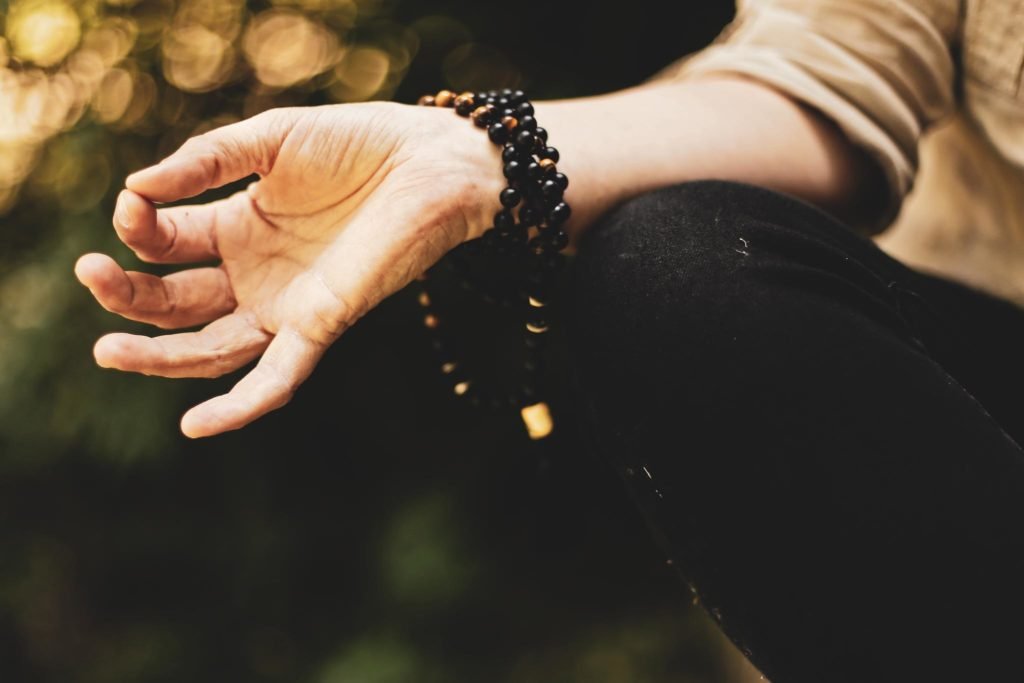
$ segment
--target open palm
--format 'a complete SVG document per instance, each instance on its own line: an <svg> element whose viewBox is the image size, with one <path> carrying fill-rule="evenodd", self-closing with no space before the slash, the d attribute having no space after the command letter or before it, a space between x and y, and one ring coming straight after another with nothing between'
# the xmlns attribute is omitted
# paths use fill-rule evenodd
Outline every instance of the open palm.
<svg viewBox="0 0 1024 683"><path fill-rule="evenodd" d="M130 176L115 209L114 226L120 238L146 262L189 263L220 260L219 266L187 269L164 277L124 270L104 254L86 254L76 264L76 274L104 307L127 318L171 329L207 324L201 330L154 337L116 333L100 338L95 347L96 362L105 367L169 377L214 377L230 372L259 357L259 363L228 393L193 408L182 419L182 429L188 436L205 436L240 427L287 402L333 341L363 314L438 260L446 251L483 230L496 209L499 185L497 154L472 128L446 111L387 104L367 104L274 110L192 139L161 163ZM254 174L261 179L229 198L205 204L157 208L153 203L176 201Z"/></svg>

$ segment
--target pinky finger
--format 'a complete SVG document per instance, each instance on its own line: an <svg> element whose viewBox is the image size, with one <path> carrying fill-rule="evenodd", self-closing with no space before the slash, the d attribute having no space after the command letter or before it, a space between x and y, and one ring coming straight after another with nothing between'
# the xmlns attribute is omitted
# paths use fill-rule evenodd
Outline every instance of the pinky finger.
<svg viewBox="0 0 1024 683"><path fill-rule="evenodd" d="M185 435L195 439L241 428L269 412L285 405L292 397L300 384L309 377L325 350L324 346L316 343L289 328L284 328L275 336L255 368L239 381L229 393L209 400L189 410L182 418L181 429Z"/></svg>

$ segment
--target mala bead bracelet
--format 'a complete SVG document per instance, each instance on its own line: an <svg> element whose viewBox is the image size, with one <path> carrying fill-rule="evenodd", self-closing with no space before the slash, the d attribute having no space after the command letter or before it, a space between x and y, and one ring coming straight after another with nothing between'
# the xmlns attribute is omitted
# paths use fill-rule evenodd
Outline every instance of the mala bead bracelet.
<svg viewBox="0 0 1024 683"><path fill-rule="evenodd" d="M562 252L570 241L563 227L572 210L562 197L570 181L558 169L559 151L548 145L548 131L538 126L533 106L522 91L507 89L499 91L456 93L446 90L419 98L419 105L451 108L487 133L489 140L502 147L502 171L507 183L498 198L502 208L495 214L493 224L481 237L458 246L449 255L466 289L477 290L485 301L519 309L523 317L524 358L521 384L514 390L501 392L490 390L465 374L466 369L454 355L433 305L433 297L427 272L420 277L419 303L424 309L424 325L431 332L441 371L450 381L454 394L477 406L493 409L518 409L531 439L542 439L554 429L549 407L537 393L546 336L550 328L546 312L554 278L566 260ZM468 257L501 259L514 274L512 291L501 294L486 291L473 279Z"/></svg>

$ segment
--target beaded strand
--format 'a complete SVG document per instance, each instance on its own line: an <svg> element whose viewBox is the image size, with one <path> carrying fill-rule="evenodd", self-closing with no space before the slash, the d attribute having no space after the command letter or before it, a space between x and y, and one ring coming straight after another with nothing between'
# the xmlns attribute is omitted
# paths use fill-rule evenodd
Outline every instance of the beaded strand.
<svg viewBox="0 0 1024 683"><path fill-rule="evenodd" d="M450 108L486 131L491 142L502 147L502 172L509 185L498 194L501 208L494 216L493 226L477 238L454 248L448 258L461 278L462 287L478 292L485 302L517 308L522 312L524 357L522 382L516 390L497 393L469 377L450 346L435 308L428 272L421 275L418 301L423 310L423 323L431 334L441 373L450 380L453 393L476 406L493 409L518 409L531 439L542 439L554 429L548 405L540 399L537 388L546 336L551 326L545 314L554 279L566 260L562 252L570 241L563 227L572 212L563 197L570 181L557 167L560 156L558 150L548 145L548 131L538 126L533 106L521 90L456 93L446 90L419 98L418 105ZM485 291L473 277L469 258L500 258L518 274L513 293L503 295Z"/></svg>

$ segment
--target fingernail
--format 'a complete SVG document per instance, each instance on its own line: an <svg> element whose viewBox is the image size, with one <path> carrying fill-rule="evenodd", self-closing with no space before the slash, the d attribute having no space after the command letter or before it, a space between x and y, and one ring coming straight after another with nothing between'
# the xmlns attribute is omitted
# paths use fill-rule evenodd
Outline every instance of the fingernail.
<svg viewBox="0 0 1024 683"><path fill-rule="evenodd" d="M115 215L120 225L125 228L131 227L131 225L129 213L125 204L124 195L123 191L118 197L116 205Z"/></svg>

